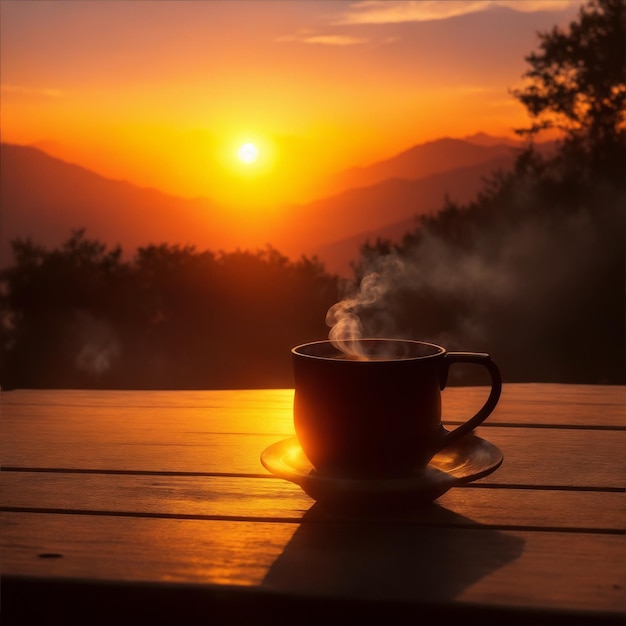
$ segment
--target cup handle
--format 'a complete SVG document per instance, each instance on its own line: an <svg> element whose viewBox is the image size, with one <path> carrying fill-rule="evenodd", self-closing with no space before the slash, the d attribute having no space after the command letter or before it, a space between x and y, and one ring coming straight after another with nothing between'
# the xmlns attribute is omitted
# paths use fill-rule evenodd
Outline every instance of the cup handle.
<svg viewBox="0 0 626 626"><path fill-rule="evenodd" d="M444 389L446 385L449 367L454 363L474 363L484 366L489 372L491 379L491 388L489 396L480 410L468 420L454 429L449 431L445 430L445 434L438 443L437 452L473 430L484 421L492 412L496 406L501 394L502 381L499 369L489 354L469 352L449 352L444 355L445 359L440 378L440 389Z"/></svg>

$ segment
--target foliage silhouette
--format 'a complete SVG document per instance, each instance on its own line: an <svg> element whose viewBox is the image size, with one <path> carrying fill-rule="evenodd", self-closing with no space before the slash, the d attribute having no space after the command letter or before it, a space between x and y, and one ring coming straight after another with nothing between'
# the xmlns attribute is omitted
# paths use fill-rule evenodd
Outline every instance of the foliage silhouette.
<svg viewBox="0 0 626 626"><path fill-rule="evenodd" d="M626 143L625 117L626 83L624 0L591 0L566 32L556 29L540 35L540 51L529 56L528 87L514 92L527 109L533 124L523 132L530 140L510 171L494 172L474 201L462 205L447 200L439 213L421 219L399 244L381 239L366 244L354 265L354 279L343 284L314 257L292 262L271 247L260 251L212 252L166 244L139 248L131 262L123 262L121 251L85 237L84 230L75 231L59 250L47 250L29 240L13 241L14 265L0 273L1 387L203 388L287 387L292 385L289 351L294 344L324 337L326 312L337 300L340 287L354 294L368 275L378 274L383 296L372 305L358 308L365 335L410 337L435 341L451 349L489 351L500 365L505 381L545 381L625 384L624 290L625 286L624 228ZM533 144L539 130L553 125L564 133L554 156L541 156ZM451 372L451 383L482 383L469 372Z"/></svg>
<svg viewBox="0 0 626 626"><path fill-rule="evenodd" d="M526 132L529 142L509 172L494 172L474 201L463 206L446 200L440 213L422 218L398 245L380 239L364 246L354 268L353 292L357 292L367 276L376 272L385 286L383 299L359 311L365 334L380 333L429 339L457 349L488 350L502 367L504 380L594 383L625 383L624 290L625 286L624 223L626 200L626 131L624 127L626 94L625 0L593 0L581 9L579 20L566 33L557 29L540 36L542 53L529 55L531 86L515 92L535 122ZM553 156L540 156L533 143L538 130L556 124L564 133ZM460 373L461 382L476 382L471 373Z"/></svg>
<svg viewBox="0 0 626 626"><path fill-rule="evenodd" d="M531 67L524 75L529 82L525 88L512 91L530 114L533 124L528 128L517 131L533 137L542 129L557 128L564 132L567 151L576 153L578 158L584 157L593 175L604 177L608 174L623 178L623 161L618 160L626 132L624 125L626 118L626 7L624 0L592 0L580 9L578 21L571 23L567 31L556 27L549 32L540 34L540 52L533 52L525 58Z"/></svg>
<svg viewBox="0 0 626 626"><path fill-rule="evenodd" d="M272 248L256 252L238 251L228 253L196 252L194 248L163 244L140 248L131 262L122 262L119 247L108 252L103 243L86 238L83 230L75 231L61 249L49 251L29 241L12 242L16 264L2 273L4 288L1 299L3 359L1 369L1 387L215 388L242 387L288 387L292 385L289 351L294 344L323 336L325 312L336 299L338 278L326 274L318 260L305 258L293 263Z"/></svg>

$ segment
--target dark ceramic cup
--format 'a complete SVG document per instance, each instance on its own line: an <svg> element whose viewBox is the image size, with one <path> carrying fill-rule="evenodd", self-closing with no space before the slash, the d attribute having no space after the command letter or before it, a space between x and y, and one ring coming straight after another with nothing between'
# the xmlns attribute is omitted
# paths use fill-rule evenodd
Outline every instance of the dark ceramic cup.
<svg viewBox="0 0 626 626"><path fill-rule="evenodd" d="M485 420L495 408L501 394L501 378L499 370L488 354L469 352L449 352L441 346L419 341L387 339L363 339L358 343L365 357L360 359L348 358L328 340L304 344L292 349L295 388L294 405L294 428L302 450L319 474L353 478L387 478L405 475L427 465L434 454L471 431ZM441 424L441 390L445 388L449 367L454 363L475 363L487 369L491 379L491 389L482 409L453 430L447 431Z"/></svg>

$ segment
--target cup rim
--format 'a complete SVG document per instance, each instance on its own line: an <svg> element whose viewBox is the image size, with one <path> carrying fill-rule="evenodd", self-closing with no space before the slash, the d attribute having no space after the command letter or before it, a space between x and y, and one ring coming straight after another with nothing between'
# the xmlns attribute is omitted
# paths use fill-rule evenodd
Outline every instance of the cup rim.
<svg viewBox="0 0 626 626"><path fill-rule="evenodd" d="M427 346L436 350L431 354L401 357L378 358L370 360L365 359L345 360L338 359L333 356L316 355L303 352L304 349L309 347L327 345L333 346L334 342L329 339L307 342L297 345L291 349L291 353L296 356L320 361L337 362L355 364L365 364L413 361L419 361L427 359L436 358L443 355L448 351L443 347L434 343L425 341L409 339L376 337L365 337L359 339L359 341L370 342L391 342L423 346Z"/></svg>

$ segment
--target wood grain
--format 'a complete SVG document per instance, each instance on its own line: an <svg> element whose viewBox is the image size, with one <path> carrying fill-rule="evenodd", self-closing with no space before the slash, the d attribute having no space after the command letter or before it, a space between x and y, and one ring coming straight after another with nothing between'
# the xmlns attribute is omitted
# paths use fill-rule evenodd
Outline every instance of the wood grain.
<svg viewBox="0 0 626 626"><path fill-rule="evenodd" d="M479 616L481 624L546 624L623 623L626 616L626 386L506 384L498 408L476 432L502 449L505 463L494 473L467 486L453 488L434 503L411 511L380 510L363 513L331 510L312 500L293 484L269 474L260 463L260 453L271 444L293 434L292 409L293 389L180 392L21 390L0 393L0 560L2 564L3 612L8 624L52 623L51 606L66 620L74 609L74 623L123 623L123 616L109 610L113 588L118 592L119 608L140 611L144 600L157 607L164 596L172 598L168 612L155 608L150 615L156 623L179 623L183 590L197 592L194 621L207 621L207 598L225 608L220 620L229 624L228 612L271 594L283 602L237 623L275 624L280 612L297 601L309 601L302 623L317 610L317 623L327 625L322 612L334 602L346 602L364 618L371 616L372 602L421 612L428 623ZM451 387L443 391L444 421L454 427L483 403L485 387Z"/></svg>
<svg viewBox="0 0 626 626"><path fill-rule="evenodd" d="M626 573L623 537L593 534L541 533L514 531L420 528L404 523L275 523L243 521L179 520L90 516L1 513L3 568L9 575L96 580L175 582L252 586L299 595L420 602L462 602L570 611L583 610L617 614L626 610L623 586ZM40 555L59 555L45 559Z"/></svg>
<svg viewBox="0 0 626 626"><path fill-rule="evenodd" d="M4 429L1 458L3 467L106 470L120 472L167 472L269 475L260 462L261 451L282 437L275 434L234 434L203 431L200 423L192 428L188 423L168 422L167 426L155 427L136 414L133 420L121 415L115 425L110 421L105 425L91 423L88 429L70 428L57 418L48 429L22 423L18 428ZM482 426L475 432L499 447L504 456L504 463L495 473L482 480L490 484L523 486L572 487L591 489L624 489L626 485L626 431L563 430L559 429L505 428Z"/></svg>
<svg viewBox="0 0 626 626"><path fill-rule="evenodd" d="M181 517L277 520L300 521L316 504L299 487L282 479L268 478L119 475L1 472L0 477L0 501L5 509L59 510L108 514L127 514ZM465 527L486 526L499 528L581 530L610 533L626 532L626 494L615 492L570 491L525 489L489 489L477 484L473 487L454 488L439 499L436 504L400 514L385 510L378 512L379 517L392 518L396 515L402 519L425 525L440 524ZM317 506L316 519L337 519L338 515L345 517L350 513L320 510Z"/></svg>
<svg viewBox="0 0 626 626"><path fill-rule="evenodd" d="M106 422L112 410L114 418L127 409L131 417L135 410L149 412L156 427L173 420L197 422L197 413L210 413L213 432L258 432L287 434L292 431L292 415L293 389L271 389L267 390L152 391L148 392L104 390L75 391L71 390L20 390L0 392L0 410L3 416L33 419L53 415L57 407L66 420L87 427L89 421ZM488 419L488 424L541 425L559 425L593 427L626 428L626 386L594 385L574 385L539 383L512 383L504 385L500 401L494 412ZM444 421L453 422L468 418L469 411L480 406L487 393L485 387L449 387L442 392Z"/></svg>

